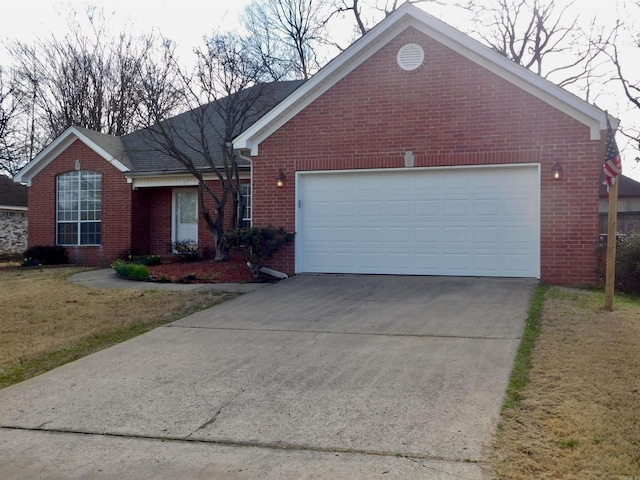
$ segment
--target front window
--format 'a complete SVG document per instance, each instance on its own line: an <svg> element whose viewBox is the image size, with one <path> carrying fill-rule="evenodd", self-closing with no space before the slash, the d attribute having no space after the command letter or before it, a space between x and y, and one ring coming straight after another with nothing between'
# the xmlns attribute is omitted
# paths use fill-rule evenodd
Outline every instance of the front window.
<svg viewBox="0 0 640 480"><path fill-rule="evenodd" d="M101 218L102 174L88 171L74 171L57 176L57 245L101 245Z"/></svg>

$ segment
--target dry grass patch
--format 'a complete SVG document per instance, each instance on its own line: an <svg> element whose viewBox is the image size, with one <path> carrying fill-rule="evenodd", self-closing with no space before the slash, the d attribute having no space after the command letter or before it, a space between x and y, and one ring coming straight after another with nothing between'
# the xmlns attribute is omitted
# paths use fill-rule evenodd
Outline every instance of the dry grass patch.
<svg viewBox="0 0 640 480"><path fill-rule="evenodd" d="M0 388L37 374L66 362L139 334L150 329L235 296L235 294L215 292L184 292L98 289L85 287L68 282L67 277L82 269L70 267L47 269L0 269L0 379Z"/></svg>
<svg viewBox="0 0 640 480"><path fill-rule="evenodd" d="M552 287L546 295L540 334L531 358L530 382L521 392L520 400L515 407L504 411L490 465L499 479L621 479L640 478L640 355L640 300L616 298L616 312L604 312L604 294L598 292Z"/></svg>

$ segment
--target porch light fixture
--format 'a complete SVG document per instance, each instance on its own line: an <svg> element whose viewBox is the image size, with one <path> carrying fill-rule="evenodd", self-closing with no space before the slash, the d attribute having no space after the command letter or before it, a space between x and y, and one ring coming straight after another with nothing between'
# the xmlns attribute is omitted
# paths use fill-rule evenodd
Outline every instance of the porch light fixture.
<svg viewBox="0 0 640 480"><path fill-rule="evenodd" d="M276 178L276 187L279 188L283 188L284 186L284 182L286 178L286 176L283 171L281 168L278 175Z"/></svg>
<svg viewBox="0 0 640 480"><path fill-rule="evenodd" d="M562 176L563 169L561 165L556 161L553 166L552 169L553 174L553 178L557 180L561 178Z"/></svg>

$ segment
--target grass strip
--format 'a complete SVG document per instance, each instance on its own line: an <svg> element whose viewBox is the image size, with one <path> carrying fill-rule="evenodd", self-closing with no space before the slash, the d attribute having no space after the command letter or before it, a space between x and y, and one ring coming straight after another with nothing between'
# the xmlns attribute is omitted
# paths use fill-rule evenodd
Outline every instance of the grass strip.
<svg viewBox="0 0 640 480"><path fill-rule="evenodd" d="M521 398L521 391L528 384L531 367L531 355L541 330L541 323L545 297L546 293L550 287L547 284L539 283L536 289L530 303L527 320L521 342L518 349L508 385L504 402L502 408L504 410L516 407Z"/></svg>
<svg viewBox="0 0 640 480"><path fill-rule="evenodd" d="M161 318L154 319L150 321L136 323L99 334L78 342L68 347L24 362L19 365L7 367L0 372L0 389L24 381L78 359L143 334L153 329L184 317L236 296L236 294L229 294L225 293L211 301L203 300L207 303L184 304Z"/></svg>

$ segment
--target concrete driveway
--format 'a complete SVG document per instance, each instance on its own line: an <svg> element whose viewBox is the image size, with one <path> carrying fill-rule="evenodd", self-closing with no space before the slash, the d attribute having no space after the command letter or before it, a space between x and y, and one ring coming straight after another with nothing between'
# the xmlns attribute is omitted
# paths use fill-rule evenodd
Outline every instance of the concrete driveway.
<svg viewBox="0 0 640 480"><path fill-rule="evenodd" d="M0 391L0 478L213 478L236 479L325 478L482 479L483 450L491 441L510 371L536 281L524 279L370 276L298 276L227 302L12 387Z"/></svg>

